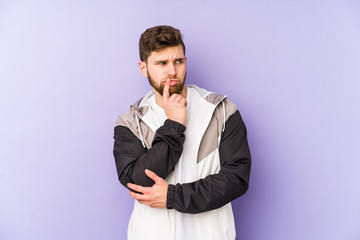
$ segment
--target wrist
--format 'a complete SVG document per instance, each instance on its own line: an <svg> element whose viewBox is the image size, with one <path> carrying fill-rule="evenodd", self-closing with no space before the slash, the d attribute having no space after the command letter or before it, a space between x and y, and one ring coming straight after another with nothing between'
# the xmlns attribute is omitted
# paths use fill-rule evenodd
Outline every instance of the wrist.
<svg viewBox="0 0 360 240"><path fill-rule="evenodd" d="M168 118L168 119L181 124L184 125L185 125L185 121L180 120L172 118Z"/></svg>

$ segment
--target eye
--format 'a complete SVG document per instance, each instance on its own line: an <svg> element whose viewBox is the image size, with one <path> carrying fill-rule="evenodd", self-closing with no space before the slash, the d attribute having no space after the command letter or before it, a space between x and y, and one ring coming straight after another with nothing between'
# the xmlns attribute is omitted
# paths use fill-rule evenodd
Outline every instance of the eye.
<svg viewBox="0 0 360 240"><path fill-rule="evenodd" d="M184 62L184 60L180 59L179 59L174 62L180 64Z"/></svg>
<svg viewBox="0 0 360 240"><path fill-rule="evenodd" d="M161 65L166 65L166 61L160 61L156 64Z"/></svg>

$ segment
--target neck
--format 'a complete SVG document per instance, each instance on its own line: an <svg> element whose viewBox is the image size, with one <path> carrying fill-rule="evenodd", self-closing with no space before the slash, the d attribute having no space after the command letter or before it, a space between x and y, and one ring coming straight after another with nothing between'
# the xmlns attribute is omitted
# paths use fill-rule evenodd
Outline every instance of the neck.
<svg viewBox="0 0 360 240"><path fill-rule="evenodd" d="M161 107L162 109L163 107L163 102L162 104L163 98L163 96L153 88L153 91L155 95L155 98L157 105ZM182 97L186 98L187 94L187 88L184 86L180 94Z"/></svg>

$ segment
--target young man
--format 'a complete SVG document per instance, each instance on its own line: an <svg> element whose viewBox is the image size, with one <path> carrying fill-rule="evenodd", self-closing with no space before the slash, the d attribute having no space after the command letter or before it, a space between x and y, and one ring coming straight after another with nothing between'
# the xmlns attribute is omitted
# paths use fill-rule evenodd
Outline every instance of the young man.
<svg viewBox="0 0 360 240"><path fill-rule="evenodd" d="M120 182L126 187L130 189L129 194L136 200L128 228L128 239L184 240L189 239L220 240L234 239L236 235L232 210L230 202L245 193L248 188L251 160L246 134L246 129L239 112L234 104L224 97L193 85L185 86L186 74L186 66L185 47L178 29L168 26L156 26L145 31L141 36L139 44L140 54L139 68L142 74L148 78L152 91L132 105L129 111L118 118L115 129L114 155Z"/></svg>

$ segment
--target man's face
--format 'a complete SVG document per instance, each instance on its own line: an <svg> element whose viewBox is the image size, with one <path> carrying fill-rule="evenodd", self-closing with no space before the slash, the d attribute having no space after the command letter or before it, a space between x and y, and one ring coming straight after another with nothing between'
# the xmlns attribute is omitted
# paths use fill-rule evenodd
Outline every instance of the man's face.
<svg viewBox="0 0 360 240"><path fill-rule="evenodd" d="M186 59L184 56L183 49L181 45L177 45L179 46L170 47L157 51L153 51L147 59L147 63L140 61L139 64L140 69L143 75L148 78L150 84L154 90L162 96L163 92L164 84L167 78L171 79L170 80L170 95L174 93L181 94L184 90L184 86L186 78Z"/></svg>

